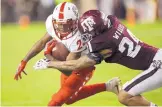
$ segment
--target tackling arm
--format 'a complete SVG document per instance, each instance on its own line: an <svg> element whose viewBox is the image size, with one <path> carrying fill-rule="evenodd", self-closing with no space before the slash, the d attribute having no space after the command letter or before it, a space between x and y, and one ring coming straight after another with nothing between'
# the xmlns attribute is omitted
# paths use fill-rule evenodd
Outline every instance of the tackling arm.
<svg viewBox="0 0 162 107"><path fill-rule="evenodd" d="M70 70L68 71L72 70L70 71L77 70L85 68L92 66L96 64L96 61L88 57L88 55L84 55L86 56L83 56L76 60L62 61L50 61L48 65L46 66L49 68L56 68L62 70Z"/></svg>
<svg viewBox="0 0 162 107"><path fill-rule="evenodd" d="M79 58L80 58L81 54L81 52L70 52L66 59L67 60L75 60Z"/></svg>

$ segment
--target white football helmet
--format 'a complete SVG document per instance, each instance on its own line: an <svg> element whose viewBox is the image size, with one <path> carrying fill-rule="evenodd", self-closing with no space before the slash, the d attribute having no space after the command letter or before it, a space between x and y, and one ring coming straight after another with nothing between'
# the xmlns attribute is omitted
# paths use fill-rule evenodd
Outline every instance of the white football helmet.
<svg viewBox="0 0 162 107"><path fill-rule="evenodd" d="M57 35L58 34L59 34L59 38L62 39L65 37L77 28L77 24L79 16L78 15L78 11L77 7L73 4L68 2L65 2L58 4L55 8L52 15L52 21L54 29Z"/></svg>

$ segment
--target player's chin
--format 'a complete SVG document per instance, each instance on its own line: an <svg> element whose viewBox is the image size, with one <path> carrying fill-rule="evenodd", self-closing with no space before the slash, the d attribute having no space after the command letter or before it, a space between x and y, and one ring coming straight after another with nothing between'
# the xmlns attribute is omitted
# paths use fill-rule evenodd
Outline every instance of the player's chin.
<svg viewBox="0 0 162 107"><path fill-rule="evenodd" d="M71 75L72 71L64 70L59 70L60 72L67 76Z"/></svg>

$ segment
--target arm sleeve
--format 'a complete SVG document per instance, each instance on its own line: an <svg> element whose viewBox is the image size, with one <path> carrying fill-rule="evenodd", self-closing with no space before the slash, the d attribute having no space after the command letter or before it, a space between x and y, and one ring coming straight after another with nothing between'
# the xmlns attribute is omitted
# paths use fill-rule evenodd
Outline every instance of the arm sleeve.
<svg viewBox="0 0 162 107"><path fill-rule="evenodd" d="M96 44L92 42L94 40L90 41L87 43L87 47L89 51L88 56L89 58L96 61L96 64L100 64L104 59L102 55L97 51L100 51L96 49L98 48L94 48L97 47L99 45L96 46Z"/></svg>
<svg viewBox="0 0 162 107"><path fill-rule="evenodd" d="M103 60L103 56L101 54L97 53L90 53L86 55L88 56L88 57L93 60L96 61L96 64L100 64Z"/></svg>

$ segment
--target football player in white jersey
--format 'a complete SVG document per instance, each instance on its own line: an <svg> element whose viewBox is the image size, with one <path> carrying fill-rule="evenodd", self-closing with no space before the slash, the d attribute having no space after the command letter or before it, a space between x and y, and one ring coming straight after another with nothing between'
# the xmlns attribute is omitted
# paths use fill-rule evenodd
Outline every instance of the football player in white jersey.
<svg viewBox="0 0 162 107"><path fill-rule="evenodd" d="M84 43L83 43L79 32L77 27L78 15L78 11L77 7L73 4L72 3L64 2L65 3L61 3L55 7L53 14L52 14L47 18L46 23L46 27L47 33L37 42L35 44L27 54L24 58L19 65L16 73L14 78L17 80L22 78L21 75L22 71L25 75L26 74L24 70L26 65L28 61L44 49L47 43L52 40L56 41L61 42L65 45L70 52L68 56L67 55L67 60L69 60L75 58L81 52L87 48L85 46L84 48ZM93 72L96 68L93 66L82 70L82 72L78 72L77 70L73 71L70 76L66 76L66 75L62 73L61 76L61 87L58 92L53 95L51 100L48 104L48 106L60 106L64 104L64 103L69 104L73 103L79 100L103 91L110 91L116 94L118 93L118 90L116 86L120 85L119 84L119 80L118 78L114 78L106 83L102 83L85 86L84 86L87 81L92 77Z"/></svg>

